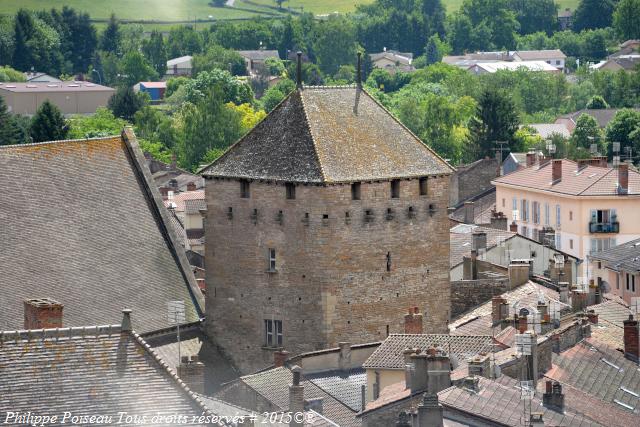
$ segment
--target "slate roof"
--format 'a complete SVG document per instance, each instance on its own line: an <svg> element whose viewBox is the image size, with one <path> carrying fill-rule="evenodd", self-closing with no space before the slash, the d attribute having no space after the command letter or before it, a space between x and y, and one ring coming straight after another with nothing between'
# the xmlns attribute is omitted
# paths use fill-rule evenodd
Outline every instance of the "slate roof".
<svg viewBox="0 0 640 427"><path fill-rule="evenodd" d="M0 179L7 184L3 190L3 199L11 202L0 205L0 218L2 241L0 287L1 294L0 329L11 330L23 327L23 300L30 298L48 297L64 304L64 326L116 323L121 310L126 307L135 311L134 327L142 333L169 326L166 313L168 300L181 300L185 302L187 322L198 321L205 303L183 251L169 224L169 217L153 184L133 134L128 131L121 136L87 140L67 141L0 147Z"/></svg>
<svg viewBox="0 0 640 427"><path fill-rule="evenodd" d="M171 59L167 61L167 67L171 67L175 65L180 65L186 62L188 62L192 60L192 56L186 55L188 56L183 56Z"/></svg>
<svg viewBox="0 0 640 427"><path fill-rule="evenodd" d="M607 262L607 268L616 270L635 271L640 271L640 239L636 239L629 242L621 244L609 249L593 254L592 257L595 260L601 260Z"/></svg>
<svg viewBox="0 0 640 427"><path fill-rule="evenodd" d="M579 170L576 162L562 158L562 178L560 182L552 184L552 162L548 162L541 166L525 168L495 179L494 184L505 184L520 187L574 196L618 196L618 168L607 168L589 165ZM628 194L633 195L640 195L640 173L630 168Z"/></svg>
<svg viewBox="0 0 640 427"><path fill-rule="evenodd" d="M204 177L223 177L323 184L397 178L407 178L452 173L452 168L397 120L364 90L349 86L343 87L308 87L294 91L251 131L228 149L220 158L202 170Z"/></svg>
<svg viewBox="0 0 640 427"><path fill-rule="evenodd" d="M338 371L332 371L309 374L305 375L306 379L310 381L355 411L360 411L362 407L361 387L367 385L366 370L361 368L351 369L348 375Z"/></svg>
<svg viewBox="0 0 640 427"><path fill-rule="evenodd" d="M441 347L450 357L454 366L481 352L492 352L494 348L491 336L456 336L440 334L391 334L374 352L364 363L363 368L370 369L395 369L402 370L405 366L403 351L408 348L425 350L430 347Z"/></svg>
<svg viewBox="0 0 640 427"><path fill-rule="evenodd" d="M611 404L621 412L631 417L630 420L636 420L629 424L622 421L620 425L640 425L640 415L638 415L640 408L640 371L637 365L625 358L622 353L605 345L601 344L597 341L589 338L559 354L553 353L552 369L545 373L545 377L555 380L568 385L598 400Z"/></svg>
<svg viewBox="0 0 640 427"><path fill-rule="evenodd" d="M572 125L571 131L572 131L580 115L585 114L589 115L595 118L600 128L605 128L615 115L621 109L610 108L608 109L584 109L565 115L558 117L555 123L562 123L563 120L568 120Z"/></svg>
<svg viewBox="0 0 640 427"><path fill-rule="evenodd" d="M66 410L78 416L101 414L114 417L112 424L116 424L119 412L145 416L181 414L190 417L210 413L173 372L162 366L160 361L136 333L122 331L119 325L95 327L52 329L34 331L6 332L0 336L0 408L43 415L61 414ZM158 422L153 425L175 425L171 422Z"/></svg>
<svg viewBox="0 0 640 427"><path fill-rule="evenodd" d="M384 58L398 63L402 65L411 65L413 58L413 53L408 53L400 52L393 50L388 50L378 53L370 54L371 61L374 62Z"/></svg>
<svg viewBox="0 0 640 427"><path fill-rule="evenodd" d="M206 210L206 204L204 198L199 199L190 199L184 200L184 209L186 214L199 214L201 210Z"/></svg>
<svg viewBox="0 0 640 427"><path fill-rule="evenodd" d="M479 196L466 200L474 202L474 212L473 224L486 224L490 223L491 217L491 211L496 209L496 192L494 187L490 191L486 192ZM450 214L450 218L459 222L464 223L465 215L465 206L463 201L454 212Z"/></svg>
<svg viewBox="0 0 640 427"><path fill-rule="evenodd" d="M289 404L289 384L291 384L293 379L293 373L287 368L281 367L272 369L255 374L242 377L238 380L243 382L283 411L288 410ZM332 421L343 427L361 426L361 421L355 418L356 412L310 381L303 374L303 379L300 384L304 386L304 396L305 400L319 398L323 398L323 415Z"/></svg>
<svg viewBox="0 0 640 427"><path fill-rule="evenodd" d="M279 59L279 54L277 50L266 50L260 49L262 50L245 50L237 51L238 54L243 57L252 60L265 60L269 58L274 58Z"/></svg>
<svg viewBox="0 0 640 427"><path fill-rule="evenodd" d="M505 230L466 224L460 224L450 229L450 264L451 268L463 262L463 258L470 255L472 247L473 232L485 232L487 241L487 249L493 248L501 241L506 241L516 236L517 233Z"/></svg>

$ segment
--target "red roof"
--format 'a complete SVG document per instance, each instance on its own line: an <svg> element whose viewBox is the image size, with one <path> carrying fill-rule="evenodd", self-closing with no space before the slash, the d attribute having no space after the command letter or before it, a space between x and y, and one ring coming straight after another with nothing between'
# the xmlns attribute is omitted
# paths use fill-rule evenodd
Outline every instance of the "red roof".
<svg viewBox="0 0 640 427"><path fill-rule="evenodd" d="M601 167L589 165L579 170L576 162L566 159L562 159L562 179L558 182L552 184L552 161L540 166L536 166L522 169L493 180L494 184L503 184L555 193L577 196L613 196L618 195L618 169ZM640 174L630 167L628 195L640 195Z"/></svg>

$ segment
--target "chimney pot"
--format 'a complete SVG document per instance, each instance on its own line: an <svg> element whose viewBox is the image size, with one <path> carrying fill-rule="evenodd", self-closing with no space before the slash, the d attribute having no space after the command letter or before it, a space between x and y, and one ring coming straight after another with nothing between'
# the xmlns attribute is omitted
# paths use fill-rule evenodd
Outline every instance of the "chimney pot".
<svg viewBox="0 0 640 427"><path fill-rule="evenodd" d="M301 384L301 375L302 369L297 365L291 368L293 376L292 383L289 387L289 410L292 414L301 413L304 411L304 388ZM302 427L303 423L302 420L298 420L295 415L290 423L290 427Z"/></svg>
<svg viewBox="0 0 640 427"><path fill-rule="evenodd" d="M35 299L28 299L24 301L24 329L37 329L60 328L62 327L63 314L63 305L57 301L47 298L39 298Z"/></svg>
<svg viewBox="0 0 640 427"><path fill-rule="evenodd" d="M554 184L561 181L562 177L562 159L552 160L552 184Z"/></svg>
<svg viewBox="0 0 640 427"><path fill-rule="evenodd" d="M277 367L283 367L288 359L289 352L283 349L279 350L274 351L273 355L274 359L274 366Z"/></svg>
<svg viewBox="0 0 640 427"><path fill-rule="evenodd" d="M362 87L362 78L361 61L362 53L358 51L357 56L357 72L356 79L357 87L360 88Z"/></svg>
<svg viewBox="0 0 640 427"><path fill-rule="evenodd" d="M526 153L526 166L528 167L532 167L535 163L537 155L533 152L528 152L530 153Z"/></svg>
<svg viewBox="0 0 640 427"><path fill-rule="evenodd" d="M409 309L409 313L404 315L404 334L423 334L423 315L419 311L417 307L414 307L413 310Z"/></svg>
<svg viewBox="0 0 640 427"><path fill-rule="evenodd" d="M193 182L189 182L187 185L187 191L195 191L196 189L196 184Z"/></svg>
<svg viewBox="0 0 640 427"><path fill-rule="evenodd" d="M618 168L618 172L619 192L621 194L628 194L629 178L629 165L625 163L626 164L620 164Z"/></svg>
<svg viewBox="0 0 640 427"><path fill-rule="evenodd" d="M351 344L348 342L338 342L339 348L339 359L338 363L339 365L339 369L344 372L345 371L349 371L351 368Z"/></svg>
<svg viewBox="0 0 640 427"><path fill-rule="evenodd" d="M181 362L178 368L178 375L182 380L185 383L195 392L202 394L204 393L204 364L198 361L197 355L190 356L181 356Z"/></svg>

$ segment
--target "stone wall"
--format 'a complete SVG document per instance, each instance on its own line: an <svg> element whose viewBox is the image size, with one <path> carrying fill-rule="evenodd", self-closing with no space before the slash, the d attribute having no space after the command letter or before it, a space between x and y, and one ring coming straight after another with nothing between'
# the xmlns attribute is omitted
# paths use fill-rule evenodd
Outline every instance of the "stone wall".
<svg viewBox="0 0 640 427"><path fill-rule="evenodd" d="M456 172L451 177L450 206L454 206L471 197L482 193L493 187L490 180L495 179L498 173L499 164L495 158L488 158L479 160L471 164L458 167Z"/></svg>
<svg viewBox="0 0 640 427"><path fill-rule="evenodd" d="M390 199L390 182L361 183L361 200L351 200L351 185L296 185L296 199L285 199L285 185L252 181L250 198L240 198L240 183L235 180L207 180L206 252L207 264L207 331L244 373L271 365L274 349L265 347L264 319L277 319L283 322L283 347L293 355L335 346L342 340L355 344L382 340L390 333L403 333L403 317L408 307L418 306L425 315L425 333L446 333L450 310L449 271L448 176L429 177L427 195L419 195L418 180L401 180L400 198ZM276 249L276 272L268 272L268 248Z"/></svg>
<svg viewBox="0 0 640 427"><path fill-rule="evenodd" d="M452 318L455 318L478 306L491 300L493 296L499 295L510 290L509 283L509 279L489 279L471 280L451 281L451 308Z"/></svg>

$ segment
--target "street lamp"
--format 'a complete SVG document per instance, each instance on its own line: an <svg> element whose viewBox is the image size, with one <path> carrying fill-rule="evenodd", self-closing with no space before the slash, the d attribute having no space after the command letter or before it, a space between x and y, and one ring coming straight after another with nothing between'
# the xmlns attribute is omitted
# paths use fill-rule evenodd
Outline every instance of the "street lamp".
<svg viewBox="0 0 640 427"><path fill-rule="evenodd" d="M93 68L95 69L92 69L92 73L94 72L98 75L99 79L100 85L102 85L102 78L100 73L97 69Z"/></svg>

